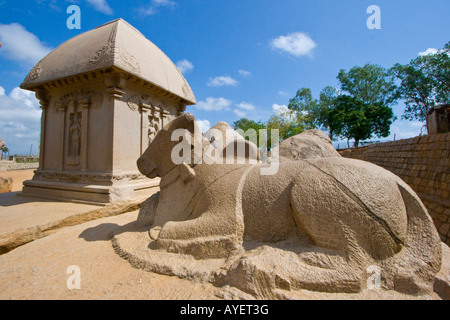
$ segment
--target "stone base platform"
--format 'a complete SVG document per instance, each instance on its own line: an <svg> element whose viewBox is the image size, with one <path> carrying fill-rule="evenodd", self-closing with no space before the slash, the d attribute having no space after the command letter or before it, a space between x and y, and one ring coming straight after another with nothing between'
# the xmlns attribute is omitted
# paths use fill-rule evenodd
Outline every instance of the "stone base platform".
<svg viewBox="0 0 450 320"><path fill-rule="evenodd" d="M128 179L115 180L111 177L102 176L103 181L99 182L92 179L86 179L86 177L90 178L93 176L89 174L80 175L74 174L67 175L63 177L56 175L60 180L44 178L49 175L38 170L32 180L24 181L21 195L26 196L40 197L48 199L82 203L102 205L149 196L155 192L159 186L160 179L156 179L140 178L132 180Z"/></svg>

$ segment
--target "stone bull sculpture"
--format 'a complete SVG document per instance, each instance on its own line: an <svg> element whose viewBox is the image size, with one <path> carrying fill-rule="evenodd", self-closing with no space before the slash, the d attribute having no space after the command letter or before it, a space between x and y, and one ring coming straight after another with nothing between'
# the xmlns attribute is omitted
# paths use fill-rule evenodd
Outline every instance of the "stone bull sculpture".
<svg viewBox="0 0 450 320"><path fill-rule="evenodd" d="M140 171L151 178L161 177L161 191L143 204L139 219L144 219L150 230L150 250L192 256L196 259L227 259L221 274L223 280L251 293L255 284L245 284L254 281L256 268L263 270L274 287L332 292L358 292L367 287L371 268L379 270L382 289L417 295L431 293L435 274L440 270L441 258L440 240L432 221L420 200L410 187L398 177L380 167L366 162L343 158L329 150L327 157L298 158L298 151L293 161L285 151L276 175L261 175L260 170L266 164L175 164L171 158L171 152L179 142L171 139L174 130L183 129L192 137L192 143L200 143L203 152L208 146L208 141L194 134L197 129L194 115L183 114L164 127L137 162ZM249 265L245 259L254 259L253 269ZM310 146L313 134L309 134L306 146ZM190 156L194 157L194 145Z"/></svg>

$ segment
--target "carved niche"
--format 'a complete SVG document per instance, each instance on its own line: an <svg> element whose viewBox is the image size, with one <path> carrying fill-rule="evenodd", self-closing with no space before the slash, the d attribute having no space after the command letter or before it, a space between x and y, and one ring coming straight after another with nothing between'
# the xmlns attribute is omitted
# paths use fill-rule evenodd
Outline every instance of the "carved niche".
<svg viewBox="0 0 450 320"><path fill-rule="evenodd" d="M62 170L75 170L82 171L87 170L87 154L89 114L89 109L99 107L102 103L103 95L99 93L81 90L73 92L62 96L57 99L53 106L53 112L61 115L60 121L62 122L60 135L61 141L62 162L60 168Z"/></svg>
<svg viewBox="0 0 450 320"><path fill-rule="evenodd" d="M150 98L150 96L143 94L136 94L129 97L127 104L130 109L141 114L141 155L146 150L148 146L153 140L162 127L175 118L168 110L170 108L164 103Z"/></svg>

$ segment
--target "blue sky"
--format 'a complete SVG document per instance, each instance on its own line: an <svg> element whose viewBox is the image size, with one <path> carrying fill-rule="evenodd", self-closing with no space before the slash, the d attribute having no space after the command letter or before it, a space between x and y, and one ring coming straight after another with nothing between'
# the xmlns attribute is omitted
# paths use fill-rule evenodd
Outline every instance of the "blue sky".
<svg viewBox="0 0 450 320"><path fill-rule="evenodd" d="M12 153L28 153L33 143L33 154L37 152L40 121L40 110L33 93L18 89L20 84L34 65L49 52L68 39L119 17L125 19L165 52L170 59L179 66L194 91L198 104L187 109L203 123L211 126L220 121L233 122L244 116L254 120L267 120L276 108L287 104L300 87L309 87L317 99L324 86L339 86L336 77L340 69L348 70L353 66L374 63L387 68L398 62L405 63L430 49L441 49L450 39L450 27L448 20L450 1L446 0L315 0L207 0L146 0L128 1L106 0L0 0L0 123L0 137L6 141ZM396 135L397 140L419 135L421 123L400 120L405 105L400 103L393 109L399 120L392 125L390 140ZM66 22L70 15L66 13L67 7L74 4L81 8L81 29L68 30ZM377 5L381 11L381 29L370 30L365 23L370 16L366 9L371 5Z"/></svg>

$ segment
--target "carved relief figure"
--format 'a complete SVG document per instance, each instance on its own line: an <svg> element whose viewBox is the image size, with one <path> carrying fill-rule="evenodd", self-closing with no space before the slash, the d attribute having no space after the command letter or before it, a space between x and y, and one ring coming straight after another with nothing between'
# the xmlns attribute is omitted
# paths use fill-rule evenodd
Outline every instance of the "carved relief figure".
<svg viewBox="0 0 450 320"><path fill-rule="evenodd" d="M69 156L75 158L80 156L81 134L81 113L73 113L75 114L71 114L71 124L69 130Z"/></svg>
<svg viewBox="0 0 450 320"><path fill-rule="evenodd" d="M156 135L159 130L159 123L155 120L158 120L153 118L151 121L149 116L149 123L148 136L149 146L154 139Z"/></svg>
<svg viewBox="0 0 450 320"><path fill-rule="evenodd" d="M156 107L152 107L152 110L151 115L148 116L149 126L148 132L148 136L149 146L152 141L153 141L160 129L160 122L163 120L160 118L163 114L163 113L160 109Z"/></svg>

